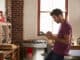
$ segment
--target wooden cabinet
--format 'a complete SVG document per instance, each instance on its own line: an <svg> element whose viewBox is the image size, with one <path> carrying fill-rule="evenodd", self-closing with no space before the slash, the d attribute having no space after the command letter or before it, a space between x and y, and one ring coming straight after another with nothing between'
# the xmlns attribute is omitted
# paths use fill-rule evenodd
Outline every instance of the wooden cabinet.
<svg viewBox="0 0 80 60"><path fill-rule="evenodd" d="M20 60L19 57L20 59L19 55L20 57L19 52L20 54L19 50L19 46L18 46L11 44L12 45L12 49L10 50L0 50L0 60L10 59L11 60Z"/></svg>

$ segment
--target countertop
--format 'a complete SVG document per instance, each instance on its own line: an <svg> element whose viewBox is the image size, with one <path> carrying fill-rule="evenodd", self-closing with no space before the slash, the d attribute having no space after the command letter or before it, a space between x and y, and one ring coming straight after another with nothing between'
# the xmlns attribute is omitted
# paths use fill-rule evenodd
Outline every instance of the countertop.
<svg viewBox="0 0 80 60"><path fill-rule="evenodd" d="M73 50L80 50L80 45L72 45L71 48Z"/></svg>

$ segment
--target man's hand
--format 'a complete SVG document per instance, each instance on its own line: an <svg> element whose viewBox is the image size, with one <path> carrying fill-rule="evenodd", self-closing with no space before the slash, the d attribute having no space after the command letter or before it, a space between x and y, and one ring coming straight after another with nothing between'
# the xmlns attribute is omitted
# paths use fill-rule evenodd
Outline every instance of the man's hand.
<svg viewBox="0 0 80 60"><path fill-rule="evenodd" d="M52 32L48 31L46 34L46 36L48 39L52 39L53 37L53 36Z"/></svg>

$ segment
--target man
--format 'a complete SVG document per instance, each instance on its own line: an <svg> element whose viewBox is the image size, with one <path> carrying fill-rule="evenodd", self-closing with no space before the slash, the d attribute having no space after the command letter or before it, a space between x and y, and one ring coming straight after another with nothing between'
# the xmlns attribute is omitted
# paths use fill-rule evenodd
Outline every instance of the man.
<svg viewBox="0 0 80 60"><path fill-rule="evenodd" d="M56 23L61 23L61 26L59 32L57 36L53 35L51 32L47 32L46 35L48 39L52 39L56 41L55 42L53 49L48 55L45 59L46 60L64 60L64 57L66 54L67 56L70 48L71 43L72 31L71 25L66 21L68 20L65 20L63 16L63 12L59 9L54 9L50 14Z"/></svg>

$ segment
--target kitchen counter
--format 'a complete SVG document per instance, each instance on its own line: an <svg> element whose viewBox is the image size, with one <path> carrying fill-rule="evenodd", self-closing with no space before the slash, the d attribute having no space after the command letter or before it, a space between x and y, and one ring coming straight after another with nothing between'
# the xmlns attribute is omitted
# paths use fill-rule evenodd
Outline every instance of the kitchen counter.
<svg viewBox="0 0 80 60"><path fill-rule="evenodd" d="M69 56L64 56L64 60L80 60L80 45L72 45L70 51L69 52Z"/></svg>
<svg viewBox="0 0 80 60"><path fill-rule="evenodd" d="M72 47L71 45L71 50L80 50L80 45L73 45Z"/></svg>

